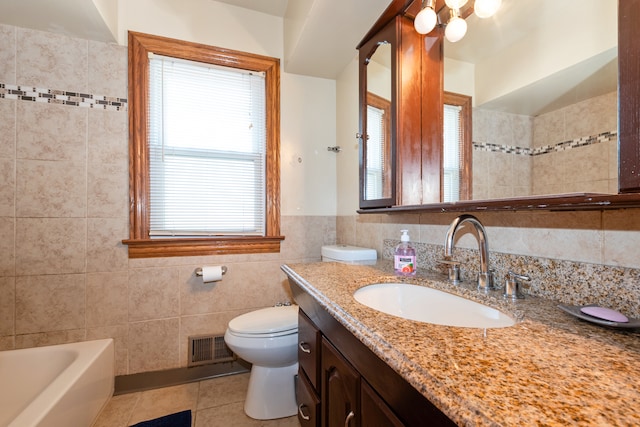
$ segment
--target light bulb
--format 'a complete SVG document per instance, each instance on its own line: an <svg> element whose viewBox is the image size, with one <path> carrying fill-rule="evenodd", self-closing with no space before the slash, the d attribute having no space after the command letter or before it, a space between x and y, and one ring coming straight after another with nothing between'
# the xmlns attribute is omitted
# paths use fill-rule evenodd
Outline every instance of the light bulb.
<svg viewBox="0 0 640 427"><path fill-rule="evenodd" d="M487 18L493 16L497 11L500 8L502 0L476 0L474 6L474 10L476 15L480 18Z"/></svg>
<svg viewBox="0 0 640 427"><path fill-rule="evenodd" d="M434 10L430 7L424 7L416 16L414 20L414 26L417 32L421 34L426 34L430 32L435 28L437 21L437 16Z"/></svg>
<svg viewBox="0 0 640 427"><path fill-rule="evenodd" d="M459 9L466 4L468 0L445 0L445 4L451 9Z"/></svg>
<svg viewBox="0 0 640 427"><path fill-rule="evenodd" d="M447 24L445 30L445 36L447 40L453 43L458 41L462 39L465 35L467 30L467 25L466 21L458 16L452 16L452 17Z"/></svg>

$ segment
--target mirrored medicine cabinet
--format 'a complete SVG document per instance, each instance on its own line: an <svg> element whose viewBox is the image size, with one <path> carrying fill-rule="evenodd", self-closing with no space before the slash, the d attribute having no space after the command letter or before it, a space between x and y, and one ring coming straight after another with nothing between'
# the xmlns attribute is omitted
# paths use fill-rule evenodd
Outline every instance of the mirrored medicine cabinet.
<svg viewBox="0 0 640 427"><path fill-rule="evenodd" d="M611 157L617 157L617 189L609 192L590 189L551 194L529 194L495 198L475 197L471 194L471 170L477 164L470 165L461 184L469 189L469 199L445 203L444 192L445 183L443 159L443 107L445 103L445 53L444 30L441 25L425 36L417 34L413 26L413 18L421 8L421 0L394 0L359 45L360 189L360 212L450 211L544 209L592 209L640 207L640 117L637 113L640 109L640 31L634 23L640 19L640 0L631 0L598 2L601 7L617 7L618 46L606 61L609 73L614 65L617 69L613 97L617 86L617 139L613 136ZM435 2L440 16L447 13L444 0ZM521 2L504 0L502 6ZM467 17L474 11L466 9ZM585 167L577 163L571 167Z"/></svg>

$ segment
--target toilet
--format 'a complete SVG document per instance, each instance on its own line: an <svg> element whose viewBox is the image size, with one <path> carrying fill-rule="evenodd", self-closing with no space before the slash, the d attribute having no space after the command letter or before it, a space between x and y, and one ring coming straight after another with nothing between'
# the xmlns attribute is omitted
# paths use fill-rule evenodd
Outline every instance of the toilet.
<svg viewBox="0 0 640 427"><path fill-rule="evenodd" d="M245 413L251 418L263 420L287 417L297 414L297 408L294 385L298 367L297 349L298 339L298 305L272 307L261 309L238 316L230 321L224 337L226 344L233 352L246 361L252 363L249 384L244 407Z"/></svg>
<svg viewBox="0 0 640 427"><path fill-rule="evenodd" d="M322 261L327 262L337 262L353 264L375 264L377 260L377 254L375 249L339 244L340 245L326 245L321 247L321 251Z"/></svg>

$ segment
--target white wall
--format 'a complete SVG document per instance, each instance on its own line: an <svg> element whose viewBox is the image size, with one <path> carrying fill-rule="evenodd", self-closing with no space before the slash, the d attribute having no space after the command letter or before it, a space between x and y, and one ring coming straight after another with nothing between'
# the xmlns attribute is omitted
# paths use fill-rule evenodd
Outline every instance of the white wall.
<svg viewBox="0 0 640 427"><path fill-rule="evenodd" d="M341 216L354 215L359 207L359 156L358 151L359 145L356 135L359 131L359 116L358 111L359 107L358 88L358 62L357 53L354 53L354 58L339 76L337 80L337 142L343 150L337 155L337 214Z"/></svg>

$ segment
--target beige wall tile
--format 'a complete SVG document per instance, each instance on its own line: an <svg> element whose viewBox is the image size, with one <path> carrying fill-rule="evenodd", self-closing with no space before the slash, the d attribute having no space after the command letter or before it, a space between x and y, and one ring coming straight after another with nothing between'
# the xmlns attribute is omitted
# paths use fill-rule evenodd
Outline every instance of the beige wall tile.
<svg viewBox="0 0 640 427"><path fill-rule="evenodd" d="M89 166L107 163L109 164L128 165L128 115L126 111L112 111L96 109L89 109L88 114L88 162Z"/></svg>
<svg viewBox="0 0 640 427"><path fill-rule="evenodd" d="M128 272L96 273L87 274L86 301L87 310L86 319L86 326L91 327L106 326L126 324L128 321L128 311L127 307L128 299Z"/></svg>
<svg viewBox="0 0 640 427"><path fill-rule="evenodd" d="M16 48L16 27L4 25L0 24L0 46L3 46L0 50L0 81L7 84L16 84L16 64L15 60Z"/></svg>
<svg viewBox="0 0 640 427"><path fill-rule="evenodd" d="M16 139L16 100L0 98L0 157L15 159ZM0 48L0 56L2 51ZM1 58L0 60L0 64L2 64Z"/></svg>
<svg viewBox="0 0 640 427"><path fill-rule="evenodd" d="M137 269L129 271L128 296L128 314L130 323L143 320L159 319L178 316L180 311L180 296L179 298L178 270L174 268L154 268L152 269Z"/></svg>
<svg viewBox="0 0 640 427"><path fill-rule="evenodd" d="M282 218L281 226L282 234L285 235L285 239L282 243L280 257L289 260L314 258L319 259L322 245L329 244L334 244L336 240L335 229L335 217L323 216L289 216ZM292 236L288 240L286 236Z"/></svg>
<svg viewBox="0 0 640 427"><path fill-rule="evenodd" d="M617 92L613 92L576 103L565 108L566 115L567 139L581 138L586 136L599 134L608 131L613 131L617 129Z"/></svg>
<svg viewBox="0 0 640 427"><path fill-rule="evenodd" d="M640 216L636 210L622 210L620 211L606 211L603 213L604 235L604 260L610 265L622 266L636 268L640 268L640 257L638 256L640 245Z"/></svg>
<svg viewBox="0 0 640 427"><path fill-rule="evenodd" d="M349 216L338 216L336 219L336 229L337 241L336 243L340 244L355 245L356 239L356 225L355 216L351 215Z"/></svg>
<svg viewBox="0 0 640 427"><path fill-rule="evenodd" d="M15 334L15 278L11 277L0 277L0 336L6 336Z"/></svg>
<svg viewBox="0 0 640 427"><path fill-rule="evenodd" d="M92 41L88 41L88 91L93 94L102 95L112 97L127 98L127 68L128 62L127 51L127 47L118 45Z"/></svg>
<svg viewBox="0 0 640 427"><path fill-rule="evenodd" d="M16 171L15 164L15 160L8 158L0 158L0 217L15 217L15 211L16 182L15 178Z"/></svg>
<svg viewBox="0 0 640 427"><path fill-rule="evenodd" d="M0 236L3 236L0 240L0 277L7 276L11 276L15 275L15 218L0 218Z"/></svg>
<svg viewBox="0 0 640 427"><path fill-rule="evenodd" d="M128 327L127 323L122 325L97 327L93 328L87 328L86 335L86 340L92 340L110 338L114 339L115 367L115 375L124 375L128 374Z"/></svg>
<svg viewBox="0 0 640 427"><path fill-rule="evenodd" d="M16 225L16 274L21 275L59 274L70 273L81 273L85 271L86 257L86 219L80 218L18 218Z"/></svg>
<svg viewBox="0 0 640 427"><path fill-rule="evenodd" d="M127 218L129 213L128 196L128 185L129 181L128 172L128 165L122 164L115 164L102 163L90 165L87 175L87 200L88 206L87 213L89 217L116 218Z"/></svg>
<svg viewBox="0 0 640 427"><path fill-rule="evenodd" d="M545 146L552 146L556 144L567 140L565 129L565 117L563 111L555 111L537 116L534 122L534 126L533 139L535 148L539 148Z"/></svg>
<svg viewBox="0 0 640 427"><path fill-rule="evenodd" d="M177 318L168 319L140 322L133 322L129 324L129 374L151 371L175 368L179 366L179 326L180 320Z"/></svg>
<svg viewBox="0 0 640 427"><path fill-rule="evenodd" d="M47 276L28 276L16 278L16 334L24 334L85 328L85 275L49 275Z"/></svg>
<svg viewBox="0 0 640 427"><path fill-rule="evenodd" d="M15 349L15 336L13 335L11 336L0 336L0 351L9 350L11 350Z"/></svg>
<svg viewBox="0 0 640 427"><path fill-rule="evenodd" d="M235 264L227 263L228 270L221 281L210 283L203 283L202 278L196 277L193 273L194 267L185 267L180 270L181 292L181 315L187 315L220 312L232 310L247 310L272 306L279 302L291 299L287 289L283 284L287 278L280 269L281 261L274 262L256 262Z"/></svg>
<svg viewBox="0 0 640 427"><path fill-rule="evenodd" d="M20 101L17 105L17 142L16 155L18 159L45 160L67 160L86 161L87 127L87 119L88 109L64 105Z"/></svg>
<svg viewBox="0 0 640 427"><path fill-rule="evenodd" d="M47 32L36 31L17 27L17 42L16 69L17 81L22 85L77 92L87 92L87 41Z"/></svg>
<svg viewBox="0 0 640 427"><path fill-rule="evenodd" d="M16 335L15 340L15 349L46 346L85 341L86 330L84 329L78 329L58 331L54 331L37 333L20 335Z"/></svg>
<svg viewBox="0 0 640 427"><path fill-rule="evenodd" d="M21 217L86 217L86 166L84 161L51 161L29 160L18 160L16 166L17 172L16 195L16 216Z"/></svg>
<svg viewBox="0 0 640 427"><path fill-rule="evenodd" d="M87 272L127 271L128 265L128 257L127 246L122 243L122 239L128 238L128 218L89 218L87 221Z"/></svg>

